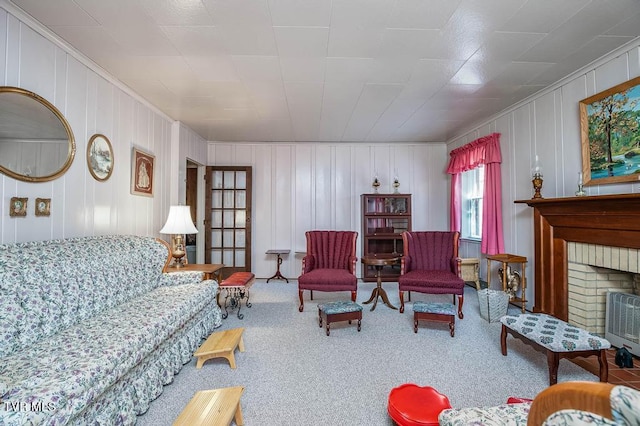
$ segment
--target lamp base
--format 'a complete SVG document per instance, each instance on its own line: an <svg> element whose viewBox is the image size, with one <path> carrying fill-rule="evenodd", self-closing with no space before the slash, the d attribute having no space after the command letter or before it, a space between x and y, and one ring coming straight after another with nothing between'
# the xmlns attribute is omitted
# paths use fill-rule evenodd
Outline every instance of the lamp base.
<svg viewBox="0 0 640 426"><path fill-rule="evenodd" d="M182 268L186 265L184 261L183 256L179 256L181 257L175 257L173 258L173 262L168 266L171 268Z"/></svg>
<svg viewBox="0 0 640 426"><path fill-rule="evenodd" d="M542 177L540 174L536 174L533 178L532 182L534 190L534 194L532 198L533 199L543 198L541 194L541 192L543 181Z"/></svg>

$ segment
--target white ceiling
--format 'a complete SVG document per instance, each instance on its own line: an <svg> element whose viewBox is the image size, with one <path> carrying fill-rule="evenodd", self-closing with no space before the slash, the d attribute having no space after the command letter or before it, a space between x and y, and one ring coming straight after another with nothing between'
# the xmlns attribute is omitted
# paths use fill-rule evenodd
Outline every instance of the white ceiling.
<svg viewBox="0 0 640 426"><path fill-rule="evenodd" d="M475 122L482 120L540 90L640 35L640 2L636 0L92 0L12 0L20 7L172 118L181 121L208 140L231 141L444 141Z"/></svg>

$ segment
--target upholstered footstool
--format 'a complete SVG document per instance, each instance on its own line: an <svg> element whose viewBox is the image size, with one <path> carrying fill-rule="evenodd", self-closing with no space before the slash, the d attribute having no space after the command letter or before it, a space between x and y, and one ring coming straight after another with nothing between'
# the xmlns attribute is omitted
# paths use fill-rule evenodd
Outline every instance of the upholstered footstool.
<svg viewBox="0 0 640 426"><path fill-rule="evenodd" d="M253 305L249 302L250 294L249 290L255 280L255 275L250 272L234 272L227 278L221 281L219 285L219 292L217 296L217 300L218 306L221 306L219 299L221 293L225 291L224 307L225 311L222 315L223 320L227 318L229 313L227 308L231 308L232 312L237 307L237 315L238 319L243 319L244 315L240 313L242 302L244 299L246 308L249 308Z"/></svg>
<svg viewBox="0 0 640 426"><path fill-rule="evenodd" d="M501 341L501 350L503 355L507 356L507 334L510 334L528 344L536 349L546 353L549 372L549 385L557 384L557 375L560 358L567 358L597 356L600 365L599 378L601 382L608 382L608 366L606 356L606 350L612 346L609 341L550 315L533 313L535 314L523 314L515 316L507 315L500 318L502 324Z"/></svg>
<svg viewBox="0 0 640 426"><path fill-rule="evenodd" d="M339 301L337 302L331 302L323 304L318 304L319 323L319 327L322 328L324 322L326 325L326 335L330 336L330 322L347 321L351 324L352 320L357 320L357 328L358 332L361 330L362 306L354 302L348 301Z"/></svg>
<svg viewBox="0 0 640 426"><path fill-rule="evenodd" d="M388 399L388 414L398 426L413 426L438 425L438 416L443 410L452 408L448 398L433 388L428 386L422 387L412 384L403 384L391 390Z"/></svg>
<svg viewBox="0 0 640 426"><path fill-rule="evenodd" d="M436 303L414 302L413 306L414 314L414 332L417 333L418 329L418 320L424 320L448 323L451 337L454 337L455 329L455 319L456 311L454 305L450 303Z"/></svg>

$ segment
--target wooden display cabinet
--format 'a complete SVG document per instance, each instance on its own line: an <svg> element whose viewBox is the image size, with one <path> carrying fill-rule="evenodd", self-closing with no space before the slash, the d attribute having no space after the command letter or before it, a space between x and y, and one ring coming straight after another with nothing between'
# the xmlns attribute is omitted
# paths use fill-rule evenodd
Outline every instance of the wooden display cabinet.
<svg viewBox="0 0 640 426"><path fill-rule="evenodd" d="M411 231L411 194L361 194L362 208L362 241L363 245L362 256L395 257L402 257L403 249L402 231ZM394 264L386 266L382 269L381 274L382 281L396 281L400 274L400 260ZM362 264L362 281L376 281L376 269L371 265Z"/></svg>

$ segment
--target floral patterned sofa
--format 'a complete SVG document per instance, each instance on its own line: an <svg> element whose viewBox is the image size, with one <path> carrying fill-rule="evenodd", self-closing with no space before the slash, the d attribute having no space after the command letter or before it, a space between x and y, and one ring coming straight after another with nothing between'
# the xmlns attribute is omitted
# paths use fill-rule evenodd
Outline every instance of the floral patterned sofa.
<svg viewBox="0 0 640 426"><path fill-rule="evenodd" d="M168 246L163 242L150 237L126 236L103 236L0 245L0 401L0 425L48 425L79 424L126 425L135 423L137 414L143 413L185 363L191 360L193 352L205 337L221 324L221 312L216 302L217 281L202 279L202 274L191 272L163 273L168 257Z"/></svg>

